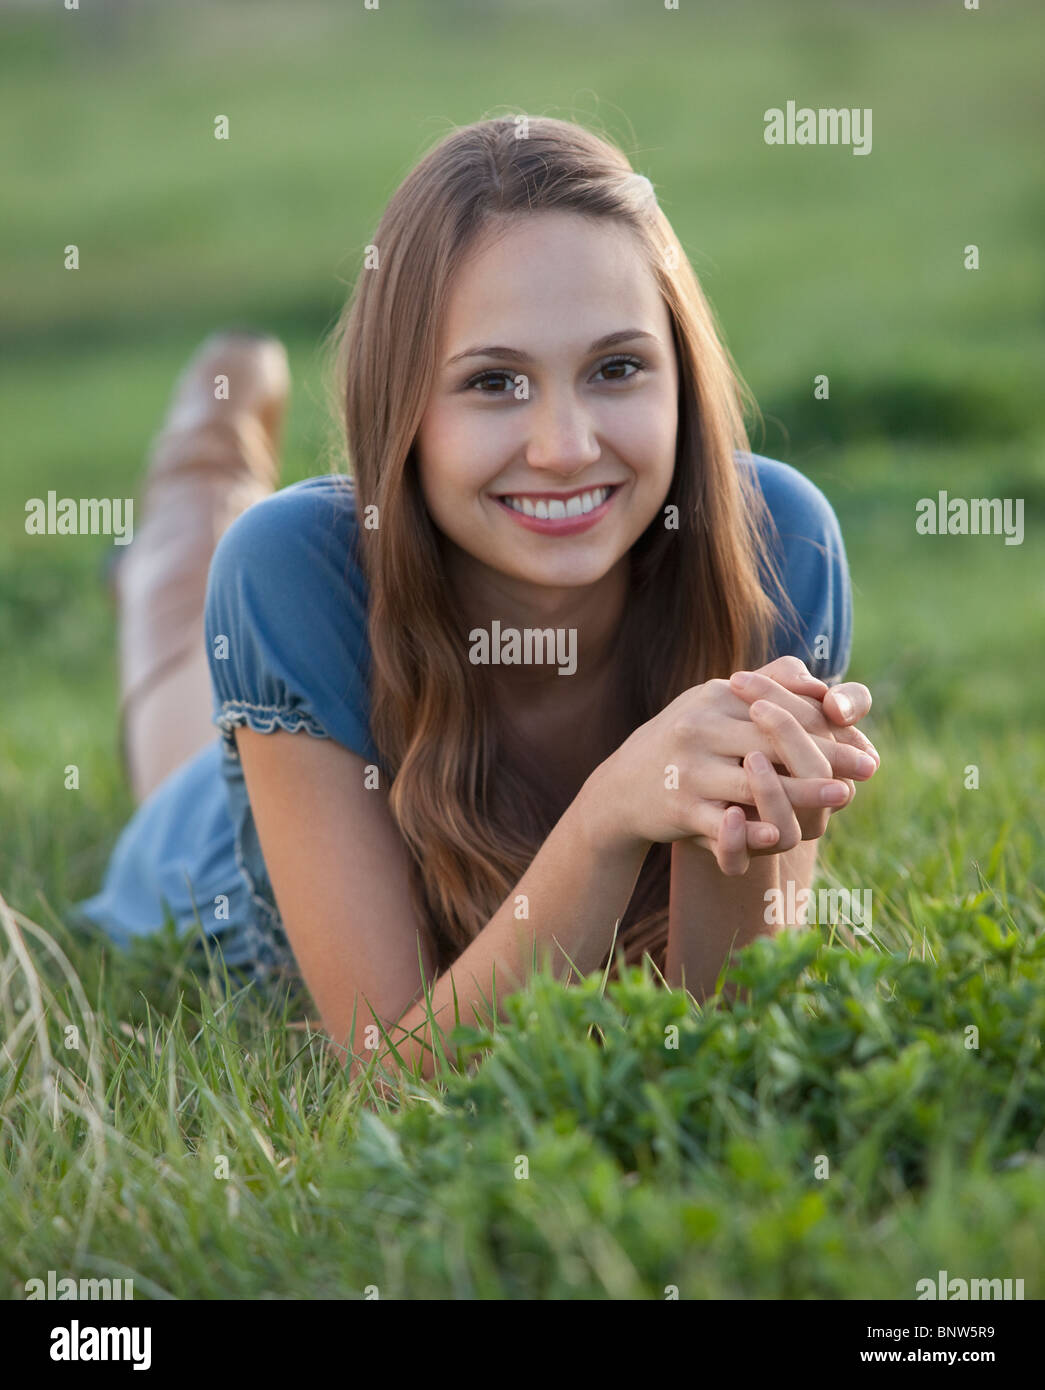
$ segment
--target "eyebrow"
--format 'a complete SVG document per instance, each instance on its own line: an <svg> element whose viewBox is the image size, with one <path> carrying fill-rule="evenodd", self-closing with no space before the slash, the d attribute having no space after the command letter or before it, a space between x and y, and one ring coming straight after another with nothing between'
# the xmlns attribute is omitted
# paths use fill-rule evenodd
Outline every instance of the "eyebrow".
<svg viewBox="0 0 1045 1390"><path fill-rule="evenodd" d="M529 363L534 360L531 355L521 350L499 345L485 345L472 347L448 359L445 365L449 367L466 358L479 357L487 357L503 360L510 360ZM612 332L590 343L587 353L593 353L620 343L640 339L650 339L658 342L655 334L639 329L629 328Z"/></svg>

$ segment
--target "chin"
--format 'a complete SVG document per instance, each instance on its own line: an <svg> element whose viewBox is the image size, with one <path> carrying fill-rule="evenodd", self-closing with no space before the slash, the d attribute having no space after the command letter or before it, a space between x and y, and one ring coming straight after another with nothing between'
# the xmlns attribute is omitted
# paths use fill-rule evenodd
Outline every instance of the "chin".
<svg viewBox="0 0 1045 1390"><path fill-rule="evenodd" d="M604 578L615 562L569 567L558 568L554 566L523 566L517 572L519 578L527 582L544 587L568 589L590 587Z"/></svg>

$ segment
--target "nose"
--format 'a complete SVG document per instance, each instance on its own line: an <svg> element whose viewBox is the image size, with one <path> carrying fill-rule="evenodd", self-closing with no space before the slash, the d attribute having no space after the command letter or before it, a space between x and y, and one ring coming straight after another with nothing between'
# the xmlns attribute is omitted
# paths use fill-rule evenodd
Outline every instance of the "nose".
<svg viewBox="0 0 1045 1390"><path fill-rule="evenodd" d="M600 458L601 452L590 412L569 392L557 395L549 394L543 401L534 404L530 417L530 431L526 449L526 463L538 472L560 473L567 478L583 471Z"/></svg>

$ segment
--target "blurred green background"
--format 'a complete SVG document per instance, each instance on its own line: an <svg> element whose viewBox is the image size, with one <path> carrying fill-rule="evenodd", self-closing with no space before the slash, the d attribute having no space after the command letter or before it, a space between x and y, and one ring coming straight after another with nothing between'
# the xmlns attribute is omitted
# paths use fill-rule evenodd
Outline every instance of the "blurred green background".
<svg viewBox="0 0 1045 1390"><path fill-rule="evenodd" d="M892 828L891 868L902 858L906 817L931 840L931 810L945 826L966 817L971 848L994 845L999 823L961 789L964 765L977 763L994 805L1040 806L1045 598L1040 557L1045 425L1042 247L1042 10L1029 3L810 4L588 3L351 3L100 4L65 12L57 1L0 9L0 76L3 298L0 316L0 649L4 688L0 737L0 892L37 920L94 890L132 801L117 760L115 625L98 573L107 538L26 536L24 503L31 496L136 496L143 460L179 369L203 337L229 323L278 332L289 347L295 383L283 470L286 483L325 469L332 435L321 387L321 340L342 305L383 205L418 157L451 126L510 110L578 119L611 134L655 184L766 418L752 445L807 472L837 508L849 552L856 602L852 677L870 685L877 701L870 731L895 752L889 774L841 824L841 849L875 881L857 839ZM1019 548L998 537L917 537L914 503L942 488L954 496L1024 497L1027 535ZM762 112L787 104L873 108L873 151L766 146ZM80 766L80 792L63 790L65 764ZM830 401L813 400L813 376L830 376ZM79 245L80 270L62 268L66 244ZM980 270L963 268L963 247L979 246ZM216 115L229 116L230 139L214 140Z"/></svg>

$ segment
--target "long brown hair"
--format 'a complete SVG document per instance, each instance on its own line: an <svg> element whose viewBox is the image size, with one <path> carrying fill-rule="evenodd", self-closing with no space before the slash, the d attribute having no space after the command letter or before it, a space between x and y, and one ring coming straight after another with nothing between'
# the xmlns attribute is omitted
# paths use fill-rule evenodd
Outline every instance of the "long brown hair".
<svg viewBox="0 0 1045 1390"><path fill-rule="evenodd" d="M379 527L360 527L360 558L369 590L371 734L390 784L390 809L410 852L412 899L435 939L440 972L456 959L509 896L562 812L552 791L504 728L482 670L468 661L441 558L440 540L420 490L413 446L435 374L439 330L455 271L491 220L553 210L615 220L634 231L671 314L680 381L676 466L665 505L678 507L678 530L668 529L657 516L630 550L631 593L615 644L619 697L628 731L647 721L689 687L763 662L777 612L759 574L778 580L765 543L768 513L751 471L739 468L736 453L749 453L743 407L754 403L717 331L715 320L682 247L651 191L616 145L576 124L545 117L497 117L447 134L411 171L388 203L368 249L370 259L333 331L335 379L359 515L376 503ZM617 935L629 964L647 952L662 971L666 946L670 845L653 845Z"/></svg>

